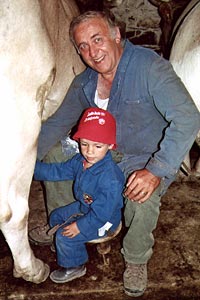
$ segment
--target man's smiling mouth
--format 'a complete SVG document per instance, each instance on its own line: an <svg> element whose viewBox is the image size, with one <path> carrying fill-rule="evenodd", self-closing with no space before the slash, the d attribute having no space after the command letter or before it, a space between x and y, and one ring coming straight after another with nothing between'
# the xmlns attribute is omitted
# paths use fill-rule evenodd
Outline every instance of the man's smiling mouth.
<svg viewBox="0 0 200 300"><path fill-rule="evenodd" d="M102 61L104 59L105 55L103 56L102 56L99 58L93 60L97 63L98 63Z"/></svg>

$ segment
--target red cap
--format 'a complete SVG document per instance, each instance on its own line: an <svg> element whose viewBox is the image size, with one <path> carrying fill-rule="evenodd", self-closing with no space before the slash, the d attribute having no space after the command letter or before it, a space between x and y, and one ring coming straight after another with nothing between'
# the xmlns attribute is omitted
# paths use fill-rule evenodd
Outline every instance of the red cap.
<svg viewBox="0 0 200 300"><path fill-rule="evenodd" d="M85 111L82 116L78 125L78 129L76 133L73 135L73 139L76 140L83 138L96 142L98 142L106 144L114 144L113 149L117 148L116 147L116 123L115 119L108 111L101 109L97 107L92 107L90 108L85 110Z"/></svg>

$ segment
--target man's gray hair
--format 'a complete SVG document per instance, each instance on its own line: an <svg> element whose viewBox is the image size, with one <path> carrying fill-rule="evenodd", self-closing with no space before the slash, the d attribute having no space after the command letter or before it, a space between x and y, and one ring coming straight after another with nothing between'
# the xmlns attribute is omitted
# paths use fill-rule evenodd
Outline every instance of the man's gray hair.
<svg viewBox="0 0 200 300"><path fill-rule="evenodd" d="M125 30L126 26L124 22L119 22L114 15L109 11L87 11L83 13L76 17L72 20L70 25L69 32L70 39L76 48L77 48L74 38L74 31L77 25L78 25L81 23L93 18L100 18L104 19L106 23L107 23L111 33L113 35L115 28L118 27L120 31L121 35L121 42L123 46L123 44L125 37Z"/></svg>

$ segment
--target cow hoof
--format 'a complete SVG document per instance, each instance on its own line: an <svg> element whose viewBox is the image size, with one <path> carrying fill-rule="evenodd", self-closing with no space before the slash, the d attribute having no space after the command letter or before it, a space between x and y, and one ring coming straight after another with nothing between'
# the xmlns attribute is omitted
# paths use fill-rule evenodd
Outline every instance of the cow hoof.
<svg viewBox="0 0 200 300"><path fill-rule="evenodd" d="M39 272L36 274L27 273L18 271L14 268L13 272L13 276L16 278L18 278L22 277L24 280L32 282L38 284L44 282L48 277L50 273L50 268L49 266L38 259L37 258L37 262L39 265Z"/></svg>
<svg viewBox="0 0 200 300"><path fill-rule="evenodd" d="M34 283L38 284L44 282L48 277L50 273L50 267L46 264L43 263L43 268L39 274L37 276L33 277L31 281ZM25 277L24 279L26 280Z"/></svg>

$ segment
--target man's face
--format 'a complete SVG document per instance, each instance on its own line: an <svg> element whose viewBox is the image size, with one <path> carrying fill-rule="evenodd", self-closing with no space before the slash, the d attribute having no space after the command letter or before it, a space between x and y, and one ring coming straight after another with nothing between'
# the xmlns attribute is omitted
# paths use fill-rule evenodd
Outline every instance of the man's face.
<svg viewBox="0 0 200 300"><path fill-rule="evenodd" d="M74 39L78 49L82 57L86 64L98 72L104 75L108 75L116 72L117 67L122 53L122 47L120 43L121 39L120 33L117 27L111 35L111 33L107 24L103 19L99 18L93 18L79 24L74 31Z"/></svg>

